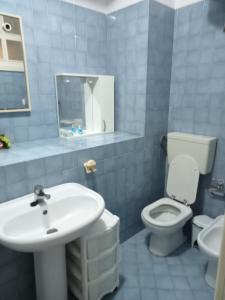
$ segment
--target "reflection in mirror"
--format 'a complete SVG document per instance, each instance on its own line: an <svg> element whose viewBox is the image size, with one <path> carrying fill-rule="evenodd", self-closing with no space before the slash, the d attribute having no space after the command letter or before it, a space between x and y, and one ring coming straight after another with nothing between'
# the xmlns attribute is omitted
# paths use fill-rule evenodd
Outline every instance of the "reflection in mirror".
<svg viewBox="0 0 225 300"><path fill-rule="evenodd" d="M6 112L29 111L31 110L30 101L26 60L21 18L17 16L8 15L0 12L0 112Z"/></svg>
<svg viewBox="0 0 225 300"><path fill-rule="evenodd" d="M58 95L59 114L60 120L60 126L65 127L74 123L81 123L75 125L80 126L85 130L86 129L85 116L85 79L77 77L70 77L66 76L64 77L57 77Z"/></svg>
<svg viewBox="0 0 225 300"><path fill-rule="evenodd" d="M27 100L26 99L26 84L25 77L23 72L1 72L0 70L0 106L1 108L14 109L19 109L23 107L26 107Z"/></svg>
<svg viewBox="0 0 225 300"><path fill-rule="evenodd" d="M70 138L75 136L95 134L105 132L114 132L114 77L112 76L65 74L58 74L56 77L56 89L58 108L59 130L60 136Z"/></svg>

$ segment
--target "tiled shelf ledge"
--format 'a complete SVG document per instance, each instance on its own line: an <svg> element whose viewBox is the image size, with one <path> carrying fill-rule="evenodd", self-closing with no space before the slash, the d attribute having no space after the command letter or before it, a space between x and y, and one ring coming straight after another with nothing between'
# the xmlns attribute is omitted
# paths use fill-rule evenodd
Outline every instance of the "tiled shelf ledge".
<svg viewBox="0 0 225 300"><path fill-rule="evenodd" d="M68 182L77 182L95 190L104 196L108 208L116 213L119 213L115 205L115 197L125 199L121 189L126 186L126 181L131 179L130 188L133 192L134 182L144 182L144 161L148 159L148 150L145 156L145 145L143 137L119 132L111 134L106 134L79 138L73 141L59 138L14 144L10 150L0 150L0 203L28 194L33 192L34 186L38 184L48 187ZM97 163L97 173L87 175L84 170L83 163L90 159L95 159ZM114 194L116 189L119 191L117 196ZM139 166L140 171L137 170Z"/></svg>
<svg viewBox="0 0 225 300"><path fill-rule="evenodd" d="M113 132L115 133L104 134L89 136L78 137L73 140L60 138L38 140L36 141L13 144L11 149L1 150L0 153L0 167L7 166L15 164L34 160L47 157L73 152L106 145L111 144L128 141L135 139L142 138L142 136L119 132Z"/></svg>

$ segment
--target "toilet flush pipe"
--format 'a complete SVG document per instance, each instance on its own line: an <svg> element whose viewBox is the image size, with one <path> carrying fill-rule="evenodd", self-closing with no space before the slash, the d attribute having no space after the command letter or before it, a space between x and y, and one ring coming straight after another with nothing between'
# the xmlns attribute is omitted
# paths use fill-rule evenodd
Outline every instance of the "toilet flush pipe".
<svg viewBox="0 0 225 300"><path fill-rule="evenodd" d="M225 300L225 224L224 222L223 238L220 253L218 264L217 278L215 294L214 300Z"/></svg>

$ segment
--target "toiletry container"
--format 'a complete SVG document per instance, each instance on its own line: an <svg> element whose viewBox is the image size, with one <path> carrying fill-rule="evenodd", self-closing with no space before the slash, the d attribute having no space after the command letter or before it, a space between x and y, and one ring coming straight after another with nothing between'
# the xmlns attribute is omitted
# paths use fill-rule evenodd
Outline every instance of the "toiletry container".
<svg viewBox="0 0 225 300"><path fill-rule="evenodd" d="M192 247L194 247L195 243L197 240L198 235L203 228L204 228L213 221L213 219L206 215L198 215L194 217L192 221L192 244L191 242Z"/></svg>
<svg viewBox="0 0 225 300"><path fill-rule="evenodd" d="M119 243L119 218L108 211L106 209L103 214L87 234L67 245L67 264L69 288L74 297L80 300L100 300L105 295L113 291L119 284L119 278L118 265L119 259L118 255Z"/></svg>

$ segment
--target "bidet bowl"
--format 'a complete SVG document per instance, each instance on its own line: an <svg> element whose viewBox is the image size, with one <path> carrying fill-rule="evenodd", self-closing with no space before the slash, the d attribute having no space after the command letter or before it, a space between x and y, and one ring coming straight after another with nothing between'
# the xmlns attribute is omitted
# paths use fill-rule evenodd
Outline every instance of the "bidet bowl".
<svg viewBox="0 0 225 300"><path fill-rule="evenodd" d="M215 259L217 260L219 256L222 239L223 233L224 219L224 215L222 215L218 217L201 231L199 234L197 239L200 250L211 259Z"/></svg>
<svg viewBox="0 0 225 300"><path fill-rule="evenodd" d="M197 239L200 250L208 257L208 262L205 275L205 279L209 286L213 288L215 288L216 283L217 271L218 260L220 253L220 249L223 235L224 219L224 215L218 217L202 230L199 234Z"/></svg>

